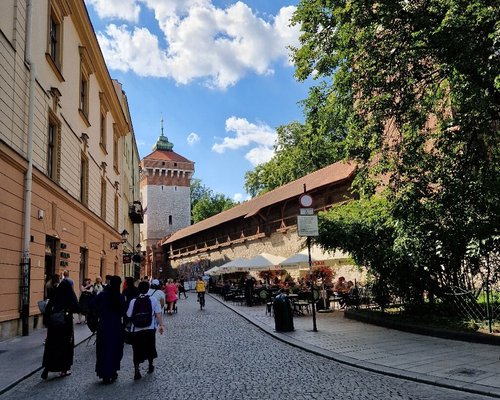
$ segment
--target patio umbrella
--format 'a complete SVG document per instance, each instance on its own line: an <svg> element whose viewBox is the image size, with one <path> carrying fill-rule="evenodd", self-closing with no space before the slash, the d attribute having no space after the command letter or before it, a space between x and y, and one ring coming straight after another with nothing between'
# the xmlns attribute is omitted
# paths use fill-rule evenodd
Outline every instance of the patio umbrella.
<svg viewBox="0 0 500 400"><path fill-rule="evenodd" d="M249 260L244 258L237 258L233 260L226 263L219 267L218 273L222 274L225 273L239 272L243 271L247 271L246 264Z"/></svg>
<svg viewBox="0 0 500 400"><path fill-rule="evenodd" d="M247 267L249 271L264 270L278 270L282 268L278 265L286 258L266 253L261 253L263 254L258 255L247 261L246 267Z"/></svg>
<svg viewBox="0 0 500 400"><path fill-rule="evenodd" d="M284 269L296 269L301 267L302 266L308 266L309 264L309 256L306 251L306 253L300 252L302 253L297 253L279 263ZM315 257L311 256L311 261L316 261L317 259Z"/></svg>
<svg viewBox="0 0 500 400"><path fill-rule="evenodd" d="M218 273L219 267L216 266L211 268L204 273L207 275L218 275Z"/></svg>

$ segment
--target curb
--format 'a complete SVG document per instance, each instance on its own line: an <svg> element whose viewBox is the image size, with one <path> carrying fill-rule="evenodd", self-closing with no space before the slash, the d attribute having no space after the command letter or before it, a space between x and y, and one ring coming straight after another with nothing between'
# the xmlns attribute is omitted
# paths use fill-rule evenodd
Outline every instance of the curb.
<svg viewBox="0 0 500 400"><path fill-rule="evenodd" d="M270 327L262 324L251 317L241 312L236 308L229 304L227 304L214 295L210 295L210 297L236 313L261 330L279 340L292 346L331 360L356 368L384 375L402 379L458 391L492 397L500 399L500 390L496 388L491 388L491 390L484 386L471 383L458 381L446 378L434 377L419 373L401 370L372 363L366 361L362 361L336 353L302 341L293 338L284 333L279 333L275 331Z"/></svg>
<svg viewBox="0 0 500 400"><path fill-rule="evenodd" d="M43 369L43 368L44 367L40 366L34 369L30 372L27 373L15 381L2 388L0 388L0 396L5 393L7 392L26 379L35 374ZM90 339L93 335L93 334L89 332L89 335L84 335L85 337L78 341L74 346L75 348L86 341Z"/></svg>

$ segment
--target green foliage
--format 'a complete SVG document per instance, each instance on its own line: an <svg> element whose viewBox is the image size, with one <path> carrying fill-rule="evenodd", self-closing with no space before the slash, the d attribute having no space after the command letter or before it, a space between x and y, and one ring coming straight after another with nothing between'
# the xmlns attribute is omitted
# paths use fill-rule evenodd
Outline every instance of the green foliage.
<svg viewBox="0 0 500 400"><path fill-rule="evenodd" d="M388 188L382 199L364 200L336 209L324 216L321 243L328 248L337 247L350 252L358 263L365 265L385 284L415 299L425 290L438 294L451 286L473 287L475 276L483 273L490 255L499 253L498 237L500 193L499 155L500 127L500 10L498 2L485 0L389 0L382 2L364 0L349 2L337 0L302 0L294 16L294 22L301 25L301 46L293 50L297 79L304 80L312 77L318 82L304 103L308 122L320 132L329 132L333 120L337 126L332 141L343 140L342 150L348 158L358 161L360 168L356 188L362 199L373 194L377 181ZM494 276L500 266L489 263ZM480 244L489 251L472 251Z"/></svg>
<svg viewBox="0 0 500 400"><path fill-rule="evenodd" d="M222 194L213 194L213 195L204 197L200 199L192 209L192 215L194 223L196 223L215 215L220 213L233 207L237 204L229 198Z"/></svg>
<svg viewBox="0 0 500 400"><path fill-rule="evenodd" d="M210 197L213 195L213 191L202 183L201 179L195 178L191 180L190 188L191 206L191 210L195 207L198 201L204 198Z"/></svg>
<svg viewBox="0 0 500 400"><path fill-rule="evenodd" d="M216 194L209 188L202 184L201 179L193 179L191 182L191 207L192 223L196 223L208 218L221 212L234 207L237 203L222 194Z"/></svg>

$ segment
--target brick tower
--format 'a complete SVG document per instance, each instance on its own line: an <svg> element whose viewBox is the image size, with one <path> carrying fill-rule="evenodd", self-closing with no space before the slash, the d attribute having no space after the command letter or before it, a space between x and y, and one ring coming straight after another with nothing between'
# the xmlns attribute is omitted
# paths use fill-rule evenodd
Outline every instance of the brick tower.
<svg viewBox="0 0 500 400"><path fill-rule="evenodd" d="M153 148L153 152L141 160L140 185L142 202L145 209L144 222L141 226L141 239L142 249L146 251L146 263L144 271L144 275L160 277L165 274L166 268L162 255L161 249L158 245L159 240L191 224L191 211L190 184L194 171L194 163L173 151L173 145L163 133L163 121L162 119L161 135Z"/></svg>

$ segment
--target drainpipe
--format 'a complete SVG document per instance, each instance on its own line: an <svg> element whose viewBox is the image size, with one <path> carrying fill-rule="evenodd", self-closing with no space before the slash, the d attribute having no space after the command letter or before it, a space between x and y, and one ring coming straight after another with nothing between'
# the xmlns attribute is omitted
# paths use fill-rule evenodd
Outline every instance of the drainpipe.
<svg viewBox="0 0 500 400"><path fill-rule="evenodd" d="M27 10L25 60L29 67L29 94L28 117L27 154L28 165L25 177L24 215L23 232L23 252L21 262L21 279L20 294L22 329L22 336L29 336L29 316L30 294L30 274L31 262L30 253L31 231L31 214L32 192L33 153L34 104L35 88L35 63L31 60L32 34L32 0L28 0Z"/></svg>

